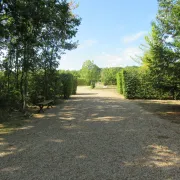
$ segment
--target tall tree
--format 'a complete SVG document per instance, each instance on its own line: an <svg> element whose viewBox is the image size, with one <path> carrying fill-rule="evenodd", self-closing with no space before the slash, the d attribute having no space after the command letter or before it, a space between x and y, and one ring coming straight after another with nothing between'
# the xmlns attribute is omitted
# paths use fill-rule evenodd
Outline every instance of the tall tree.
<svg viewBox="0 0 180 180"><path fill-rule="evenodd" d="M3 0L0 8L0 29L2 33L0 35L0 50L7 50L6 64L9 66L4 67L4 71L8 71L8 78L12 70L16 73L14 77L17 82L15 87L21 92L22 109L25 109L26 105L26 98L28 90L28 83L29 73L31 73L37 69L43 68L46 72L49 72L48 76L57 68L60 57L64 50L70 50L76 47L76 42L72 42L72 39L76 34L78 30L77 28L80 24L80 18L74 15L72 11L72 5L65 0L30 0L32 1L24 0ZM20 83L18 82L20 76Z"/></svg>
<svg viewBox="0 0 180 180"><path fill-rule="evenodd" d="M82 78L86 79L86 81L87 81L89 85L93 83L93 84L99 80L100 78L100 69L95 63L94 65L94 61L88 60L84 62L82 66L82 69L80 70Z"/></svg>
<svg viewBox="0 0 180 180"><path fill-rule="evenodd" d="M180 18L179 8L180 2L179 0L158 0L159 4L159 9L156 21L152 23L152 31L150 36L145 38L149 46L149 50L145 54L143 58L144 63L146 63L150 69L156 87L160 88L163 92L172 92L174 100L179 92L180 86L180 77L179 72L180 68L179 63L180 65L180 56L179 49L180 41L180 36L179 32Z"/></svg>

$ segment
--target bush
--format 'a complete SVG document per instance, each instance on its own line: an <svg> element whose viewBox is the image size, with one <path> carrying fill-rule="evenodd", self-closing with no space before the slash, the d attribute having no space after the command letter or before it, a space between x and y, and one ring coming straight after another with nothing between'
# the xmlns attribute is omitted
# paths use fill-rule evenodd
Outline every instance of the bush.
<svg viewBox="0 0 180 180"><path fill-rule="evenodd" d="M171 93L167 91L163 91L163 93L160 89L156 88L155 83L151 77L150 72L146 69L134 67L127 67L129 68L125 68L118 73L117 76L117 89L119 93L124 95L126 98L131 99L165 99L169 98L170 94Z"/></svg>
<svg viewBox="0 0 180 180"><path fill-rule="evenodd" d="M138 87L140 83L139 84L138 74L138 70L133 68L131 69L124 69L122 75L122 85L123 93L126 98L131 99L137 98L137 94L136 94Z"/></svg>
<svg viewBox="0 0 180 180"><path fill-rule="evenodd" d="M64 99L68 99L70 96L71 94L72 96L73 88L73 75L69 73L63 73L61 74L60 75L61 81L63 85L63 95Z"/></svg>
<svg viewBox="0 0 180 180"><path fill-rule="evenodd" d="M88 81L87 83L86 79L82 78L78 78L77 81L77 85L80 86L88 86Z"/></svg>
<svg viewBox="0 0 180 180"><path fill-rule="evenodd" d="M117 74L117 78L116 76L117 82L117 91L121 94L123 94L122 79L123 70L122 70L118 73Z"/></svg>
<svg viewBox="0 0 180 180"><path fill-rule="evenodd" d="M75 95L76 95L77 87L77 77L73 77L73 87L72 94Z"/></svg>
<svg viewBox="0 0 180 180"><path fill-rule="evenodd" d="M103 68L101 72L101 81L102 81L104 85L116 85L117 83L117 79L116 81L117 75L116 77L117 73L123 68L117 67L112 67L110 68Z"/></svg>

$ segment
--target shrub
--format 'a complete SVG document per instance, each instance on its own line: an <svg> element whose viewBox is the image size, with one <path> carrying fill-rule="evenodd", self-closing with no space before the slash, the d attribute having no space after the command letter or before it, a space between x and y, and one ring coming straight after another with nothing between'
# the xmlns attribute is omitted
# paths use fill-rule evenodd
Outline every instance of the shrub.
<svg viewBox="0 0 180 180"><path fill-rule="evenodd" d="M73 75L69 73L63 73L61 74L60 74L62 85L63 83L63 93L64 99L68 99L70 96L71 94L72 96L73 88Z"/></svg>
<svg viewBox="0 0 180 180"><path fill-rule="evenodd" d="M102 81L104 85L116 85L117 83L117 79L116 81L117 75L116 77L117 73L123 68L117 67L112 67L110 68L103 68L101 72L101 81Z"/></svg>
<svg viewBox="0 0 180 180"><path fill-rule="evenodd" d="M127 67L129 68L125 68L118 73L117 76L117 89L119 93L124 95L126 98L131 99L137 98L138 99L165 99L169 98L170 94L168 91L161 91L157 88L155 83L152 78L148 69L139 68L135 67Z"/></svg>
<svg viewBox="0 0 180 180"><path fill-rule="evenodd" d="M136 94L138 87L140 83L139 84L138 74L138 70L133 68L131 69L124 69L122 75L122 83L123 93L126 98L130 99L137 98L137 94Z"/></svg>
<svg viewBox="0 0 180 180"><path fill-rule="evenodd" d="M77 81L77 85L80 86L87 86L88 84L89 83L85 80L87 79L82 78L78 78Z"/></svg>
<svg viewBox="0 0 180 180"><path fill-rule="evenodd" d="M75 95L77 90L77 77L73 77L73 87L72 94Z"/></svg>
<svg viewBox="0 0 180 180"><path fill-rule="evenodd" d="M118 73L117 74L117 78L116 76L117 82L117 91L121 94L123 94L123 90L122 81L122 76L123 70L122 70Z"/></svg>

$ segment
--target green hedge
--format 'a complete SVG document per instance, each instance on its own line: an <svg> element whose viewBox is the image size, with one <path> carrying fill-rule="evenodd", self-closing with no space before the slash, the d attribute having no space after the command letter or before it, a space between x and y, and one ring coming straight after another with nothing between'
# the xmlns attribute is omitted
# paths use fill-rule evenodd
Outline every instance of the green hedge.
<svg viewBox="0 0 180 180"><path fill-rule="evenodd" d="M72 94L75 95L76 95L77 89L77 77L74 77L73 75L73 87Z"/></svg>
<svg viewBox="0 0 180 180"><path fill-rule="evenodd" d="M166 91L163 92L156 88L155 87L155 83L151 77L151 76L148 70L146 69L131 67L133 68L128 67L130 68L125 68L118 73L117 76L117 89L119 93L124 95L125 98L132 99L168 99L170 96L170 92Z"/></svg>
<svg viewBox="0 0 180 180"><path fill-rule="evenodd" d="M80 86L87 86L88 84L89 83L85 80L87 79L82 78L78 78L77 81L77 85Z"/></svg>
<svg viewBox="0 0 180 180"><path fill-rule="evenodd" d="M117 81L117 91L121 94L123 94L123 90L122 81L123 70L122 69L119 73L118 72L116 77Z"/></svg>
<svg viewBox="0 0 180 180"><path fill-rule="evenodd" d="M136 69L125 69L124 71L123 69L122 78L122 83L123 93L126 98L130 99L137 98L137 90L140 83L139 84L138 74L138 70Z"/></svg>
<svg viewBox="0 0 180 180"><path fill-rule="evenodd" d="M65 99L67 99L71 96L69 95L72 95L74 82L73 81L73 75L70 73L64 73L60 74L61 81L63 86L63 95Z"/></svg>

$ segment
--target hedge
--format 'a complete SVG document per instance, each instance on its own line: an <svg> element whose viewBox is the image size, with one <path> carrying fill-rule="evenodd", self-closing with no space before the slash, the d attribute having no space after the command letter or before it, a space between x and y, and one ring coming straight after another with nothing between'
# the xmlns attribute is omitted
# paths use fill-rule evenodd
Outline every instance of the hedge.
<svg viewBox="0 0 180 180"><path fill-rule="evenodd" d="M87 79L82 78L78 78L77 81L77 85L80 86L87 86L88 84L89 83L85 80Z"/></svg>
<svg viewBox="0 0 180 180"><path fill-rule="evenodd" d="M73 75L73 87L72 94L75 95L76 95L77 89L77 77L74 77Z"/></svg>
<svg viewBox="0 0 180 180"><path fill-rule="evenodd" d="M121 94L123 94L122 79L123 70L122 70L118 73L117 74L117 78L116 76L117 82L117 91Z"/></svg>
<svg viewBox="0 0 180 180"><path fill-rule="evenodd" d="M63 85L63 95L65 99L67 99L71 96L69 95L72 95L74 82L73 81L73 75L69 73L64 73L60 74L61 81Z"/></svg>
<svg viewBox="0 0 180 180"><path fill-rule="evenodd" d="M125 68L118 73L117 76L117 90L120 94L124 95L125 98L132 99L168 99L170 96L170 92L165 91L163 92L158 89L155 87L155 83L151 77L150 72L149 74L148 70L135 67L134 67Z"/></svg>

